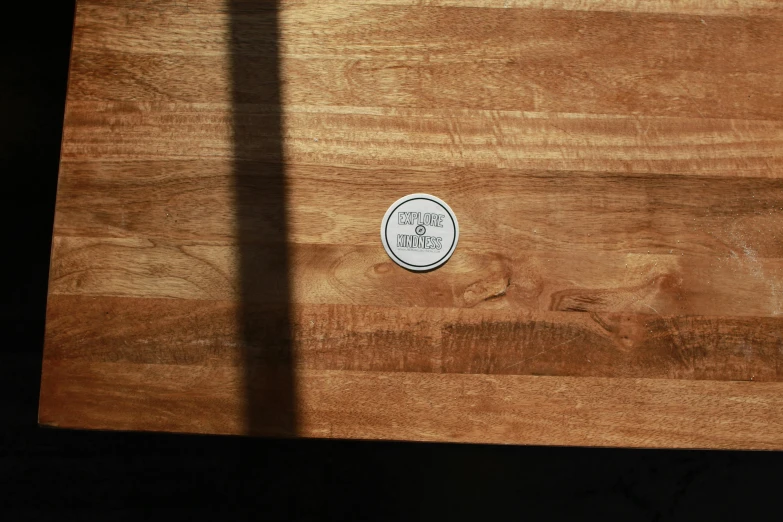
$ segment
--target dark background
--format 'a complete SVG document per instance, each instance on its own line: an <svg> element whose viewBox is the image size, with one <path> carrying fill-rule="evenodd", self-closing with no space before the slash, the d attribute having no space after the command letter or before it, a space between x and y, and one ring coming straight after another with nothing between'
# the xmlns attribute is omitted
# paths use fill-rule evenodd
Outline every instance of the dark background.
<svg viewBox="0 0 783 522"><path fill-rule="evenodd" d="M531 515L551 519L579 516L641 520L782 520L780 497L783 453L618 450L365 442L306 441L66 431L40 428L36 425L49 256L74 0L60 0L3 12L0 23L0 210L5 231L2 252L4 269L0 281L0 515L7 520L63 518L128 520L231 519L314 520L520 519Z"/></svg>

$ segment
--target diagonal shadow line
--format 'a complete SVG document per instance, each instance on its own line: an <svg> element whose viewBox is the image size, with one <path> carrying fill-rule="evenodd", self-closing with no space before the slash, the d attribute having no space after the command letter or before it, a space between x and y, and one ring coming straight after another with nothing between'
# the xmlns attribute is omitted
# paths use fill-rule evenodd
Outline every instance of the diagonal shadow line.
<svg viewBox="0 0 783 522"><path fill-rule="evenodd" d="M244 367L247 433L255 435L292 436L296 434L295 385L292 350L288 241L285 170L282 141L278 8L277 2L268 0L229 0L234 156L233 176L235 193L236 231L239 253L239 302L238 319L241 336Z"/></svg>

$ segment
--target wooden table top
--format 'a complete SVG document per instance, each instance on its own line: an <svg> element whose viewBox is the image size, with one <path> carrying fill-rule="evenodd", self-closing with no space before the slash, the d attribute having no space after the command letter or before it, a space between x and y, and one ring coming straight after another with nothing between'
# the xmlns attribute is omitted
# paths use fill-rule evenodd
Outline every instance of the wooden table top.
<svg viewBox="0 0 783 522"><path fill-rule="evenodd" d="M783 7L773 0L718 1L558 0L390 0L321 2L314 0L78 0L54 233L40 408L41 425L77 428L372 439L643 447L783 448L783 60ZM460 243L448 263L432 272L412 273L394 264L382 247L378 231L385 211L398 198L419 191L448 201L460 221Z"/></svg>

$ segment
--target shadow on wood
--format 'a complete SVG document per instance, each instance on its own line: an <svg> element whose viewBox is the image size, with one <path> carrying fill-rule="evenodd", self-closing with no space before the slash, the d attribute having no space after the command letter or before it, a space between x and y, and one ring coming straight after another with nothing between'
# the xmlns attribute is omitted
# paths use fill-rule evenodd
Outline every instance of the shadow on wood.
<svg viewBox="0 0 783 522"><path fill-rule="evenodd" d="M280 85L279 78L277 8L274 2L256 2L249 0L231 0L231 49L234 149L234 177L240 262L239 284L240 290L239 324L244 353L248 433L259 435L290 436L296 434L295 391L290 328L285 173L282 150Z"/></svg>

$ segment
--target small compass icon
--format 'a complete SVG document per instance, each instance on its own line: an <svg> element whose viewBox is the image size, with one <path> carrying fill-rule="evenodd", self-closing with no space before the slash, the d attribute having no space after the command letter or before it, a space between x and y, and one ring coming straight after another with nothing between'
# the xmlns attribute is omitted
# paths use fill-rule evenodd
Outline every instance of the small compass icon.
<svg viewBox="0 0 783 522"><path fill-rule="evenodd" d="M423 225L417 225L415 229L415 233L420 236L424 235L426 231L426 227Z"/></svg>

